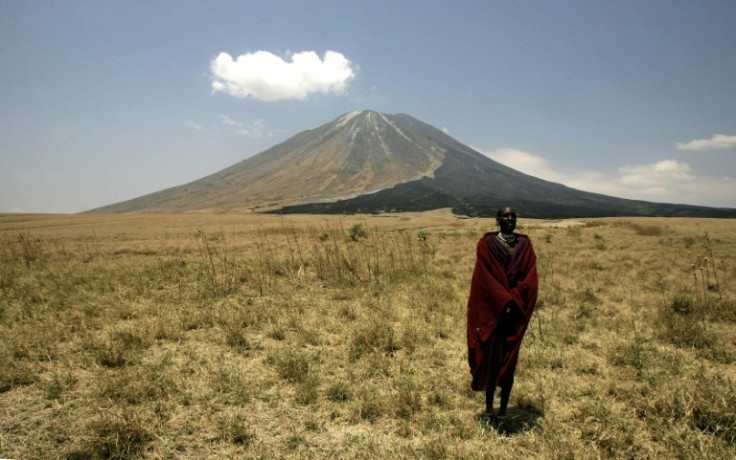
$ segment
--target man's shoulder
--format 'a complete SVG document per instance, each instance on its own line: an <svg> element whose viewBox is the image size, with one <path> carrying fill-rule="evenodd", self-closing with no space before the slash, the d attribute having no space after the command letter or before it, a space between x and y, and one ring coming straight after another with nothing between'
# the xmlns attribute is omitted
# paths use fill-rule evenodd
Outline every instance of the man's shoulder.
<svg viewBox="0 0 736 460"><path fill-rule="evenodd" d="M528 252L535 253L531 239L528 235L522 234L517 234L517 238L520 244L518 245L522 247L524 252Z"/></svg>

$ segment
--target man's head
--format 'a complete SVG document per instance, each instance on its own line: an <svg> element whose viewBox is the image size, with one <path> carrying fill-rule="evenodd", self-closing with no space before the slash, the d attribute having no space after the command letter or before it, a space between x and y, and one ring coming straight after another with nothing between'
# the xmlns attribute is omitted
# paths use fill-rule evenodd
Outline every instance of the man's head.
<svg viewBox="0 0 736 460"><path fill-rule="evenodd" d="M498 209L496 220L499 226L500 232L507 234L513 233L514 229L515 229L517 220L516 211L511 207L506 206Z"/></svg>

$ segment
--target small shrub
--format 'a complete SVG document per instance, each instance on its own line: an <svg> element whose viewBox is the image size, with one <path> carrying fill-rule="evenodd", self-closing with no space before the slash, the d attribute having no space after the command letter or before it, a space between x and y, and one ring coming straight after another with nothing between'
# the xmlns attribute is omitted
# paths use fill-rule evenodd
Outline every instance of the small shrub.
<svg viewBox="0 0 736 460"><path fill-rule="evenodd" d="M719 301L718 301L711 304L708 310L710 318L714 320L736 322L736 301L724 299Z"/></svg>
<svg viewBox="0 0 736 460"><path fill-rule="evenodd" d="M274 340L281 341L282 341L286 338L286 334L285 330L282 326L278 326L274 325L270 329L267 334L268 337Z"/></svg>
<svg viewBox="0 0 736 460"><path fill-rule="evenodd" d="M367 238L368 234L361 223L357 223L350 228L349 232L349 236L352 241L358 241L362 238Z"/></svg>
<svg viewBox="0 0 736 460"><path fill-rule="evenodd" d="M697 429L723 439L732 445L736 444L736 405L736 386L733 381L718 375L711 378L705 376L699 380L694 395L691 422Z"/></svg>
<svg viewBox="0 0 736 460"><path fill-rule="evenodd" d="M338 315L347 321L351 322L357 319L357 314L354 307L348 304L342 304L338 310Z"/></svg>
<svg viewBox="0 0 736 460"><path fill-rule="evenodd" d="M7 242L9 247L15 250L15 256L19 258L28 268L34 263L44 266L49 262L50 254L47 249L47 245L45 241L39 237L30 236L30 233L22 233L17 236L17 238L14 245L12 242Z"/></svg>
<svg viewBox="0 0 736 460"><path fill-rule="evenodd" d="M37 377L35 367L28 363L17 360L10 359L6 360L0 358L2 372L0 372L0 393L9 391L15 387L29 385L35 383Z"/></svg>
<svg viewBox="0 0 736 460"><path fill-rule="evenodd" d="M213 391L217 392L219 397L222 397L227 404L238 405L244 405L253 399L254 386L250 374L244 372L242 368L223 361L218 361L217 363L213 363L213 367L209 370L208 375L209 386Z"/></svg>
<svg viewBox="0 0 736 460"><path fill-rule="evenodd" d="M598 305L602 302L600 299L592 289L587 287L580 291L575 292L574 296L577 301L582 305ZM590 316L588 313L583 316Z"/></svg>
<svg viewBox="0 0 736 460"><path fill-rule="evenodd" d="M226 341L227 345L238 351L245 352L252 349L253 347L250 341L244 334L242 329L233 327L229 327L226 332Z"/></svg>
<svg viewBox="0 0 736 460"><path fill-rule="evenodd" d="M601 263L597 261L592 261L588 263L587 262L586 266L588 269L596 271L603 271L604 269L603 265L599 264Z"/></svg>
<svg viewBox="0 0 736 460"><path fill-rule="evenodd" d="M216 423L219 431L219 439L234 444L247 446L251 444L255 438L255 434L251 431L249 423L241 416L237 414L226 414L220 416Z"/></svg>
<svg viewBox="0 0 736 460"><path fill-rule="evenodd" d="M383 350L387 355L392 355L401 348L396 339L394 329L392 325L382 321L371 321L366 327L356 333L353 337L349 345L348 353L351 360L355 361L365 354L378 350Z"/></svg>
<svg viewBox="0 0 736 460"><path fill-rule="evenodd" d="M50 381L47 382L46 389L46 399L51 400L58 400L62 398L63 393L73 388L77 382L77 378L71 373L68 372L63 374L58 373L53 376Z"/></svg>
<svg viewBox="0 0 736 460"><path fill-rule="evenodd" d="M141 455L146 444L154 439L153 435L137 417L124 417L116 415L106 415L89 425L92 437L87 458L118 459L123 459L135 457ZM77 458L82 458L80 454Z"/></svg>
<svg viewBox="0 0 736 460"><path fill-rule="evenodd" d="M352 396L349 386L343 381L338 381L327 389L326 394L327 398L331 401L336 402L344 402L349 400Z"/></svg>
<svg viewBox="0 0 736 460"><path fill-rule="evenodd" d="M410 382L403 382L399 386L394 407L398 416L402 418L409 419L422 408L422 401L421 394L417 387Z"/></svg>
<svg viewBox="0 0 736 460"><path fill-rule="evenodd" d="M295 400L299 405L309 405L317 401L319 397L318 387L319 389L319 379L314 375L309 375L308 377L304 378L296 389Z"/></svg>
<svg viewBox="0 0 736 460"><path fill-rule="evenodd" d="M641 236L662 236L665 232L663 228L659 226L655 225L644 225L633 223L628 224L635 232L637 234Z"/></svg>
<svg viewBox="0 0 736 460"><path fill-rule="evenodd" d="M275 358L274 363L279 376L285 380L292 382L303 382L309 376L310 366L309 357L305 354L294 351L284 351L288 356Z"/></svg>
<svg viewBox="0 0 736 460"><path fill-rule="evenodd" d="M142 404L147 401L159 401L167 398L177 392L178 388L176 376L170 369L170 362L165 356L161 361L148 363L143 366L128 366L122 369L113 377L101 381L99 385L99 393L101 397L134 405Z"/></svg>
<svg viewBox="0 0 736 460"><path fill-rule="evenodd" d="M142 331L117 330L109 333L102 339L100 343L92 345L93 350L98 363L106 367L115 368L121 367L136 362L140 355L141 350L146 348L151 344L144 338Z"/></svg>
<svg viewBox="0 0 736 460"><path fill-rule="evenodd" d="M702 349L711 347L717 344L717 336L707 328L704 316L700 306L691 302L687 296L677 295L666 309L661 307L657 323L662 338L672 344L683 347L693 347Z"/></svg>
<svg viewBox="0 0 736 460"><path fill-rule="evenodd" d="M596 248L600 250L605 250L606 248L606 243L604 237L601 235L596 233L595 235L594 233L594 239L596 243Z"/></svg>
<svg viewBox="0 0 736 460"><path fill-rule="evenodd" d="M367 392L362 394L362 398L358 401L357 408L357 414L360 419L371 422L374 422L385 413L386 410L384 401L377 396L374 392Z"/></svg>
<svg viewBox="0 0 736 460"><path fill-rule="evenodd" d="M671 303L671 307L674 312L681 315L688 315L692 314L695 310L695 304L694 300L690 295L683 293L678 293L674 295Z"/></svg>

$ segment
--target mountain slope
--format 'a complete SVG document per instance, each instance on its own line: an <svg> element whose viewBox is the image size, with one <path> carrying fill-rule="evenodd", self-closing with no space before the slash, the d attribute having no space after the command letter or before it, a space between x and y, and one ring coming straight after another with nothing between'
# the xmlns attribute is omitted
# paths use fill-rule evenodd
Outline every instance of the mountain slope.
<svg viewBox="0 0 736 460"><path fill-rule="evenodd" d="M404 114L388 115L370 111L348 113L315 129L303 132L261 153L216 173L190 183L91 211L101 213L140 212L231 211L251 210L288 213L372 213L384 211L420 211L448 207L458 214L490 216L501 205L512 204L526 217L554 218L629 215L654 216L736 217L736 210L684 205L662 204L622 199L573 189L524 174L493 161L435 128Z"/></svg>
<svg viewBox="0 0 736 460"><path fill-rule="evenodd" d="M291 203L297 200L318 200L351 195L373 191L428 175L442 162L444 151L417 131L417 126L409 122L400 127L392 121L393 117L370 111L348 113L332 122L299 134L259 154L202 179L128 201L96 209L90 212L176 212L200 210L241 210L263 206L267 204Z"/></svg>

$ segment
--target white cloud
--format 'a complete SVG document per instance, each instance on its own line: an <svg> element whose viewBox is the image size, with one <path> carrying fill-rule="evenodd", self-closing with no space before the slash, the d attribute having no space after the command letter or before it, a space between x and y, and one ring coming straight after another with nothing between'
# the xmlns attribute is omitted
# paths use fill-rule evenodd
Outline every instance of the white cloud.
<svg viewBox="0 0 736 460"><path fill-rule="evenodd" d="M562 183L573 188L625 198L658 202L695 204L719 207L736 207L733 196L736 196L736 179L727 177L717 178L698 177L689 164L670 159L666 159L652 164L619 167L616 172L606 173L593 171L568 173Z"/></svg>
<svg viewBox="0 0 736 460"><path fill-rule="evenodd" d="M708 139L699 139L684 143L676 143L677 148L680 150L693 150L698 151L702 150L725 149L736 147L736 136L732 136L717 134Z"/></svg>
<svg viewBox="0 0 736 460"><path fill-rule="evenodd" d="M203 126L199 124L192 120L185 120L184 124L189 127L195 130L202 130L203 128Z"/></svg>
<svg viewBox="0 0 736 460"><path fill-rule="evenodd" d="M679 182L687 182L695 180L691 168L689 164L670 159L666 159L650 165L624 166L619 168L620 175L618 180L621 184L642 189L665 189L667 184Z"/></svg>
<svg viewBox="0 0 736 460"><path fill-rule="evenodd" d="M487 156L509 167L523 171L537 169L547 164L546 160L541 157L537 156L521 150L508 148L503 148L486 153Z"/></svg>
<svg viewBox="0 0 736 460"><path fill-rule="evenodd" d="M257 119L251 120L249 124L238 121L221 114L220 116L222 124L232 129L239 134L254 138L260 138L265 135L271 137L273 133L265 131L265 121L262 119Z"/></svg>
<svg viewBox="0 0 736 460"><path fill-rule="evenodd" d="M621 166L614 172L586 171L566 172L560 182L572 188L626 198L652 201L681 202L694 197L696 178L689 164L670 159L666 159L653 164L628 166ZM698 193L705 191L701 189Z"/></svg>
<svg viewBox="0 0 736 460"><path fill-rule="evenodd" d="M564 178L552 169L547 160L541 157L521 150L509 148L501 148L489 152L479 151L490 158L506 166L529 175L552 181L560 181Z"/></svg>
<svg viewBox="0 0 736 460"><path fill-rule="evenodd" d="M222 52L211 62L212 82L213 92L222 92L240 98L251 97L265 101L274 101L286 99L295 99L302 100L314 92L343 94L348 83L355 75L352 63L341 53L327 50L322 61L315 51L304 51L291 55L291 63L267 51L258 51L241 55L234 59L230 54Z"/></svg>
<svg viewBox="0 0 736 460"><path fill-rule="evenodd" d="M622 166L612 171L578 170L552 170L549 161L542 157L517 149L504 148L482 153L490 158L512 168L530 175L581 190L613 196L632 199L658 202L695 204L719 207L736 207L736 178L728 177L699 177L690 164L672 159L665 159L651 164Z"/></svg>
<svg viewBox="0 0 736 460"><path fill-rule="evenodd" d="M734 200L736 193L736 179L727 177L717 178L699 177L689 164L670 159L666 159L653 164L619 167L615 173L602 173L582 174L579 178L573 177L563 183L568 186L582 190L638 200L653 201L663 203L678 203L697 204L707 206L736 207Z"/></svg>

